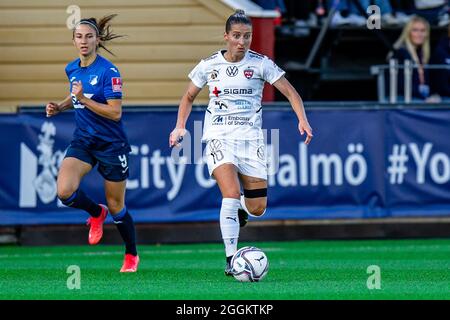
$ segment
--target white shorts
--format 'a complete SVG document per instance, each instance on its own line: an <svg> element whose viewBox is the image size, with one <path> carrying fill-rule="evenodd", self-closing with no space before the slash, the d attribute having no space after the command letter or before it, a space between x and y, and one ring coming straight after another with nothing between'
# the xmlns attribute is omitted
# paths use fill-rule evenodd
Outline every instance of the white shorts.
<svg viewBox="0 0 450 320"><path fill-rule="evenodd" d="M235 165L239 173L247 176L259 178L266 180L268 172L265 145L263 140L238 140L212 139L207 142L204 154L207 163L209 174L213 179L213 171L222 164L231 163Z"/></svg>

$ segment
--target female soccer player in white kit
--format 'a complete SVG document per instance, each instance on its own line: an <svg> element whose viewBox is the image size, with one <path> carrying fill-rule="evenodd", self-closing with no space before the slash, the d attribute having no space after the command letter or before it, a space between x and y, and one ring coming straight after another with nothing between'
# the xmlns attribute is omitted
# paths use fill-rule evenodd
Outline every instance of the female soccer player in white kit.
<svg viewBox="0 0 450 320"><path fill-rule="evenodd" d="M261 104L263 88L266 81L275 86L289 101L299 121L298 128L302 136L306 133L305 143L308 144L312 138L312 130L307 119L301 98L295 89L284 76L284 72L269 58L249 49L252 41L252 23L242 10L237 10L226 22L224 38L227 44L226 50L221 50L202 60L189 74L191 81L180 102L176 127L170 134L169 145L176 146L186 131L185 126L195 98L204 86L208 84L210 101L206 110L202 141L207 143L205 151L209 173L217 182L223 198L220 213L220 227L225 246L226 262L225 275L232 275L230 261L237 249L240 226L245 225L249 214L253 216L261 216L265 213L267 202L267 165L264 140L262 129L262 109ZM240 191L240 182L243 187L243 196Z"/></svg>

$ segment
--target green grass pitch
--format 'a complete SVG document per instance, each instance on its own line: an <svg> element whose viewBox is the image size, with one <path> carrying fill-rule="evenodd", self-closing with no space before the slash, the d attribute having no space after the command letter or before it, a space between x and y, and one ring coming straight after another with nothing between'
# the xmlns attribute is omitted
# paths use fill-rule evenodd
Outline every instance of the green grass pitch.
<svg viewBox="0 0 450 320"><path fill-rule="evenodd" d="M253 300L304 299L450 299L450 239L432 239L428 240L370 240L270 242L241 243L239 247L252 244L265 251L270 263L269 274L259 283L241 283L224 275L224 252L222 244L143 245L138 247L141 259L140 268L136 274L119 274L123 256L122 247L102 245L94 246L13 247L9 246L0 247L0 299L113 299L204 300L217 299L226 300L249 299ZM67 280L72 274L67 272L70 265L78 266L80 270L80 289L68 289ZM380 268L380 289L367 289L368 278L374 275L367 268L374 265Z"/></svg>

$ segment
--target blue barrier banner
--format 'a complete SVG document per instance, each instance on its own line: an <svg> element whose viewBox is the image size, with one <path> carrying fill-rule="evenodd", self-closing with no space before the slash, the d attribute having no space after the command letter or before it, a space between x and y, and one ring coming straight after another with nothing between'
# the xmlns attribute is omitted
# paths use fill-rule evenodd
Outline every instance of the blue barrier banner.
<svg viewBox="0 0 450 320"><path fill-rule="evenodd" d="M297 121L293 111L271 109L264 111L264 125L267 145L266 150L269 166L268 212L261 218L267 220L290 219L320 219L450 215L450 109L308 109L308 117L314 132L312 143L307 147L297 128ZM130 176L127 182L126 203L136 222L218 221L221 197L214 180L209 178L206 165L202 160L204 144L200 142L202 130L203 111L193 111L188 124L189 135L184 138L182 149L171 149L168 145L168 137L176 121L176 111L130 111L124 110L123 119L132 149L129 166ZM0 145L2 153L0 160L0 225L31 224L59 224L84 223L88 216L85 212L64 207L56 197L56 179L59 167L74 130L74 112L66 112L48 119L43 112L22 112L0 116ZM96 202L105 203L102 178L95 168L83 180L81 187Z"/></svg>

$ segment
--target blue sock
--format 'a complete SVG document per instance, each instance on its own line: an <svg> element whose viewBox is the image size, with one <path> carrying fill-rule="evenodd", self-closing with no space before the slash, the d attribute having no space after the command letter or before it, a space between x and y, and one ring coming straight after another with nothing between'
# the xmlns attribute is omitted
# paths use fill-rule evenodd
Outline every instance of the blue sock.
<svg viewBox="0 0 450 320"><path fill-rule="evenodd" d="M137 255L135 229L133 220L131 216L127 210L126 205L120 212L112 216L121 236L125 243L126 249L126 254L131 254L135 256Z"/></svg>
<svg viewBox="0 0 450 320"><path fill-rule="evenodd" d="M75 208L82 209L86 211L93 217L99 217L101 213L102 208L96 203L92 200L80 189L79 189L73 193L69 198L65 199L60 199L64 205Z"/></svg>

